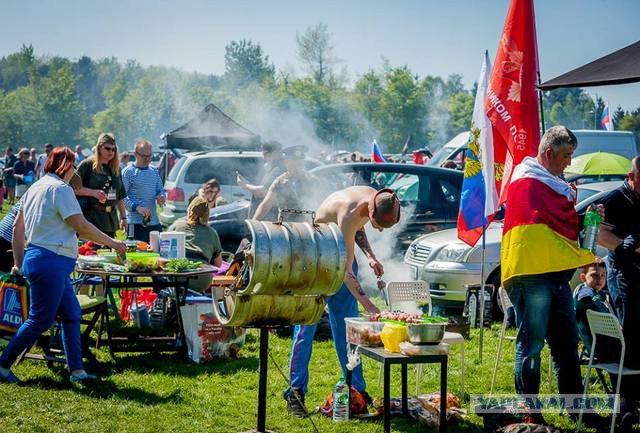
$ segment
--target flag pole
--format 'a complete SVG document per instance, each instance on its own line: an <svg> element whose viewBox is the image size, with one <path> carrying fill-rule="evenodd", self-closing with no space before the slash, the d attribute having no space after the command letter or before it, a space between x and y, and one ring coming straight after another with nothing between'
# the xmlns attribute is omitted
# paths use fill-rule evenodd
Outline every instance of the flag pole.
<svg viewBox="0 0 640 433"><path fill-rule="evenodd" d="M482 231L482 238L481 271L481 278L479 295L480 299L480 320L479 343L479 359L482 363L483 353L483 334L484 322L485 300L485 283L484 285L485 277L485 237L486 225L484 225Z"/></svg>

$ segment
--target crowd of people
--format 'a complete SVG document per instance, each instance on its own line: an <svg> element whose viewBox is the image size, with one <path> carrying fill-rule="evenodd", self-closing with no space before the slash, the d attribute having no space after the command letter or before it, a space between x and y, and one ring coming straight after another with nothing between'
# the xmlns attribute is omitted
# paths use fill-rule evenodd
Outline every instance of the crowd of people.
<svg viewBox="0 0 640 433"><path fill-rule="evenodd" d="M640 364L638 328L640 297L633 288L640 279L640 157L634 158L626 182L612 191L596 206L590 206L605 220L597 241L609 251L604 260L577 246L583 217L575 211L576 191L561 177L579 143L573 133L563 126L549 128L541 139L536 157L526 157L514 170L507 197L501 256L502 283L514 305L517 329L514 388L519 395L538 395L540 382L540 354L546 340L551 350L560 394L581 394L582 388L578 343L581 339L587 352L591 349L592 339L586 314L588 310L616 314L622 326L627 346L626 367L637 368ZM31 284L31 306L29 317L0 357L0 380L18 382L10 368L16 357L50 326L55 317L62 317L64 346L72 382L93 379L83 368L79 345L79 307L71 289L69 276L75 264L78 236L124 252L125 244L115 238L120 229L136 240L149 241L150 232L162 230L156 211L166 200L160 173L150 165L153 144L143 138L133 145L134 164L122 157L113 134L100 134L92 155L86 157L79 146L75 152L65 146L45 145L45 153L39 156L25 148L16 157L8 147L5 156L4 183L11 208L0 224L3 271L23 272ZM319 180L304 167L307 148L303 146L282 147L278 142L263 143L264 176L254 184L238 173L237 184L252 194L251 216L258 220L276 220L278 209L315 209L317 222L335 222L342 230L346 244L348 270L342 289L326 300L334 341L345 342L344 317L357 315L358 302L369 312L378 311L358 283L354 247L359 246L377 277L385 271L369 245L363 227L367 222L380 231L399 222L400 206L394 191L363 186L352 187L327 195L318 193ZM209 210L224 203L219 182L211 178L190 197L186 217L176 220L168 230L185 233L187 258L221 267L222 251L219 235L209 225ZM295 416L306 416L305 398L313 338L316 326L295 326L290 361L290 385L284 394L289 409ZM639 398L635 379L624 378L621 393L625 423L635 422L636 402ZM600 361L615 360L620 348L606 341L600 345L597 356ZM354 371L353 386L367 400L364 379L360 366ZM347 359L346 345L336 344L336 352L345 376ZM581 285L572 290L568 284L576 268L580 268ZM602 421L591 412L585 422L600 425ZM204 277L194 285L203 290L211 282ZM287 219L301 222L306 216L294 213ZM533 414L540 423L544 422L541 414Z"/></svg>

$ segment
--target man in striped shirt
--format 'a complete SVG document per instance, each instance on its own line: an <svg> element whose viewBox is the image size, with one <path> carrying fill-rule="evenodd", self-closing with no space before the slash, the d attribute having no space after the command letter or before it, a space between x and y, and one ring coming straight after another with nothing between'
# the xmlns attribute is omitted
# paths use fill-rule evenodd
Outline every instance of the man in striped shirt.
<svg viewBox="0 0 640 433"><path fill-rule="evenodd" d="M134 239L149 242L149 232L162 230L157 216L156 203L161 206L165 204L165 194L161 178L157 169L149 165L152 157L152 146L150 142L141 138L134 146L135 165L128 165L122 172L122 180L127 195L124 200L129 226L129 233Z"/></svg>

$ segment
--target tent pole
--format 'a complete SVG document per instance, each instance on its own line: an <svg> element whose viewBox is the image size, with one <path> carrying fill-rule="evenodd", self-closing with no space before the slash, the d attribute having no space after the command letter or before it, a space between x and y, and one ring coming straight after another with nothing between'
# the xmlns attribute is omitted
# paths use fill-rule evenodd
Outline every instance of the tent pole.
<svg viewBox="0 0 640 433"><path fill-rule="evenodd" d="M541 126L542 136L546 130L544 115L543 98L543 91L540 89L538 89L538 95L540 112ZM540 73L541 72L537 71L538 85L542 84L541 83L540 77Z"/></svg>

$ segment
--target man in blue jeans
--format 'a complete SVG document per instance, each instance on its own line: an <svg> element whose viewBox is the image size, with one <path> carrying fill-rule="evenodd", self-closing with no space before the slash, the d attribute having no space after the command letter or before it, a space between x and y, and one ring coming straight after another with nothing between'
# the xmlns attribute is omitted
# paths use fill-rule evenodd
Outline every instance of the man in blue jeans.
<svg viewBox="0 0 640 433"><path fill-rule="evenodd" d="M382 265L376 258L367 240L364 225L369 221L373 228L381 231L396 224L400 218L400 204L398 198L392 190L384 189L377 191L373 188L365 186L355 186L333 193L321 204L316 213L316 223L336 223L343 234L346 252L346 269L345 280L339 291L327 299L328 309L334 344L342 370L343 377L346 377L347 351L345 317L358 317L358 301L368 312L375 313L380 312L364 292L357 279L357 264L354 260L356 243L366 255L370 266L378 277L384 273ZM288 410L296 417L302 418L308 415L304 401L309 378L308 369L311 356L313 339L317 325L303 326L297 325L294 331L290 362L290 385L284 394ZM352 384L356 390L364 394L366 401L365 383L361 365L353 369Z"/></svg>
<svg viewBox="0 0 640 433"><path fill-rule="evenodd" d="M556 126L549 129L542 138L536 158L526 157L514 170L508 193L502 243L501 260L502 281L515 308L518 331L516 342L515 367L515 388L518 395L538 396L540 381L540 354L546 340L551 350L560 394L582 394L581 377L577 347L578 333L572 294L569 282L576 268L593 262L595 258L591 252L578 248L579 218L574 209L576 197L575 190L560 177L570 161L577 144L576 136L564 126ZM543 421L542 415L537 412L538 423ZM603 214L602 206L597 209Z"/></svg>

